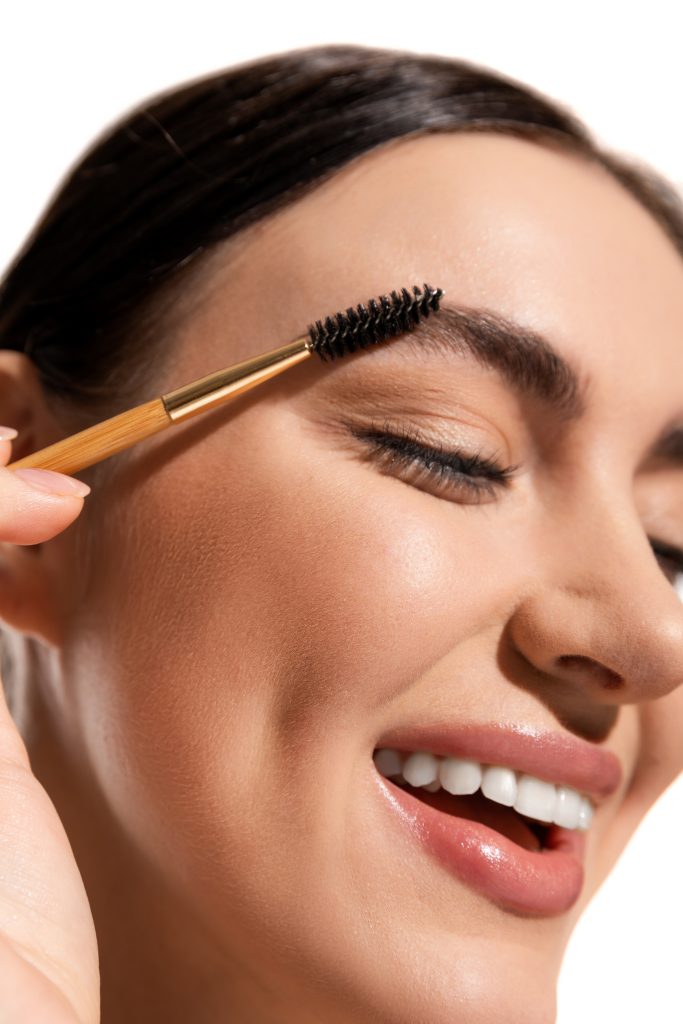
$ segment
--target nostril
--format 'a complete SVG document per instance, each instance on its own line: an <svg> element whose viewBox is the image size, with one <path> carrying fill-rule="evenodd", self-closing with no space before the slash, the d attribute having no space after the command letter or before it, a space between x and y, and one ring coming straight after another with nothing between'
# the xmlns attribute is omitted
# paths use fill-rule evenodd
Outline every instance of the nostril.
<svg viewBox="0 0 683 1024"><path fill-rule="evenodd" d="M614 690L622 688L624 684L623 678L617 673L589 657L578 655L562 655L557 658L558 665L565 668L578 668L598 677L599 682L605 689Z"/></svg>

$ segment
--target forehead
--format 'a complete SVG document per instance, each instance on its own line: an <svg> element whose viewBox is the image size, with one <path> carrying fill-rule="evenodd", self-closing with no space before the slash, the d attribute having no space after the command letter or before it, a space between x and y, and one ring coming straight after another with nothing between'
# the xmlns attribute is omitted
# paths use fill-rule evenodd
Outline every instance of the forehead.
<svg viewBox="0 0 683 1024"><path fill-rule="evenodd" d="M683 259L649 212L600 165L551 147L504 135L488 133L437 134L393 142L354 161L310 194L242 234L226 269L233 286L239 282L246 297L254 296L251 313L264 319L259 334L281 342L302 333L312 320L397 287L425 282L443 287L453 303L490 308L547 336L599 383L608 381L613 389L639 387L632 400L642 402L644 415L655 405L668 408L671 415L683 409Z"/></svg>

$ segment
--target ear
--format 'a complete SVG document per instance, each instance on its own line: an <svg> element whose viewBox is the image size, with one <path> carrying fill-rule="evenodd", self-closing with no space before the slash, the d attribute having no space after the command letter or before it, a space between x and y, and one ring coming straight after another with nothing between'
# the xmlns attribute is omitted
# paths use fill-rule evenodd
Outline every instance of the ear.
<svg viewBox="0 0 683 1024"><path fill-rule="evenodd" d="M0 619L17 631L34 636L47 644L59 646L61 637L61 620L64 603L68 597L68 581L76 575L68 572L75 546L74 530L71 526L50 540L32 545L18 545L0 540ZM14 427L19 434L12 442L12 452L9 461L13 462L65 436L65 432L48 405L45 391L35 365L25 354L0 348L0 424Z"/></svg>

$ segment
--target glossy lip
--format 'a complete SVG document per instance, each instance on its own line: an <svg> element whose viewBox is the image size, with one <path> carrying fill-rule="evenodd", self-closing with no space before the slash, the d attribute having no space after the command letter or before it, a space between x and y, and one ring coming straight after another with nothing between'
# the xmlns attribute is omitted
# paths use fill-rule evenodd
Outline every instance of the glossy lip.
<svg viewBox="0 0 683 1024"><path fill-rule="evenodd" d="M485 764L502 765L555 784L568 786L588 796L598 806L617 791L623 781L623 768L615 754L569 736L522 725L480 724L458 725L436 724L401 727L383 734L375 745L375 749L387 747L407 752L426 751L436 755L469 758Z"/></svg>
<svg viewBox="0 0 683 1024"><path fill-rule="evenodd" d="M389 807L389 814L397 816L424 848L453 875L507 911L534 916L551 916L567 912L580 897L584 881L583 861L585 850L586 833L553 826L549 830L546 847L539 851L528 851L493 829L480 823L445 813L429 805L375 771L376 778Z"/></svg>

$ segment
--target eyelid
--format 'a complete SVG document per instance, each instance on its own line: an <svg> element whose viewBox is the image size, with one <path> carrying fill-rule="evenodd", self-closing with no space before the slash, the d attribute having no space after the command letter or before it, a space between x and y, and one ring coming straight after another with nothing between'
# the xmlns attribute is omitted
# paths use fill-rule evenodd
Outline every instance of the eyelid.
<svg viewBox="0 0 683 1024"><path fill-rule="evenodd" d="M509 486L517 466L504 466L495 460L459 447L446 449L442 444L431 445L422 441L418 432L386 422L381 426L374 424L369 427L348 426L350 433L363 444L370 458L380 461L388 457L391 471L399 467L408 471L423 473L432 487L425 488L411 480L405 481L418 489L461 505L481 504L486 497L496 501ZM466 496L475 498L474 502L465 500Z"/></svg>
<svg viewBox="0 0 683 1024"><path fill-rule="evenodd" d="M510 477L521 468L521 463L513 464L509 462L502 464L502 451L498 450L491 455L485 455L481 446L469 441L454 442L450 445L437 440L426 439L420 430L399 417L395 418L384 417L380 420L372 419L367 427L352 423L345 424L352 435L361 440L371 440L383 437L404 441L410 448L419 448L423 454L432 456L436 460L453 456L466 463L471 460L481 472L488 472L491 476Z"/></svg>
<svg viewBox="0 0 683 1024"><path fill-rule="evenodd" d="M451 433L435 425L430 427L429 432L419 420L425 418L425 414L415 414L414 418L404 410L399 412L379 416L371 414L366 418L359 420L342 417L342 426L354 436L360 438L372 435L385 435L400 438L419 446L429 453L447 453L455 451L476 454L480 460L491 464L495 462L509 464L506 452L507 446L503 439L498 436L494 441L482 427L474 423L470 424L465 420L458 420L459 428L451 440L446 434ZM485 449L490 449L491 455L484 454ZM481 434L487 434L485 440L481 440ZM514 469L520 468L515 464Z"/></svg>

